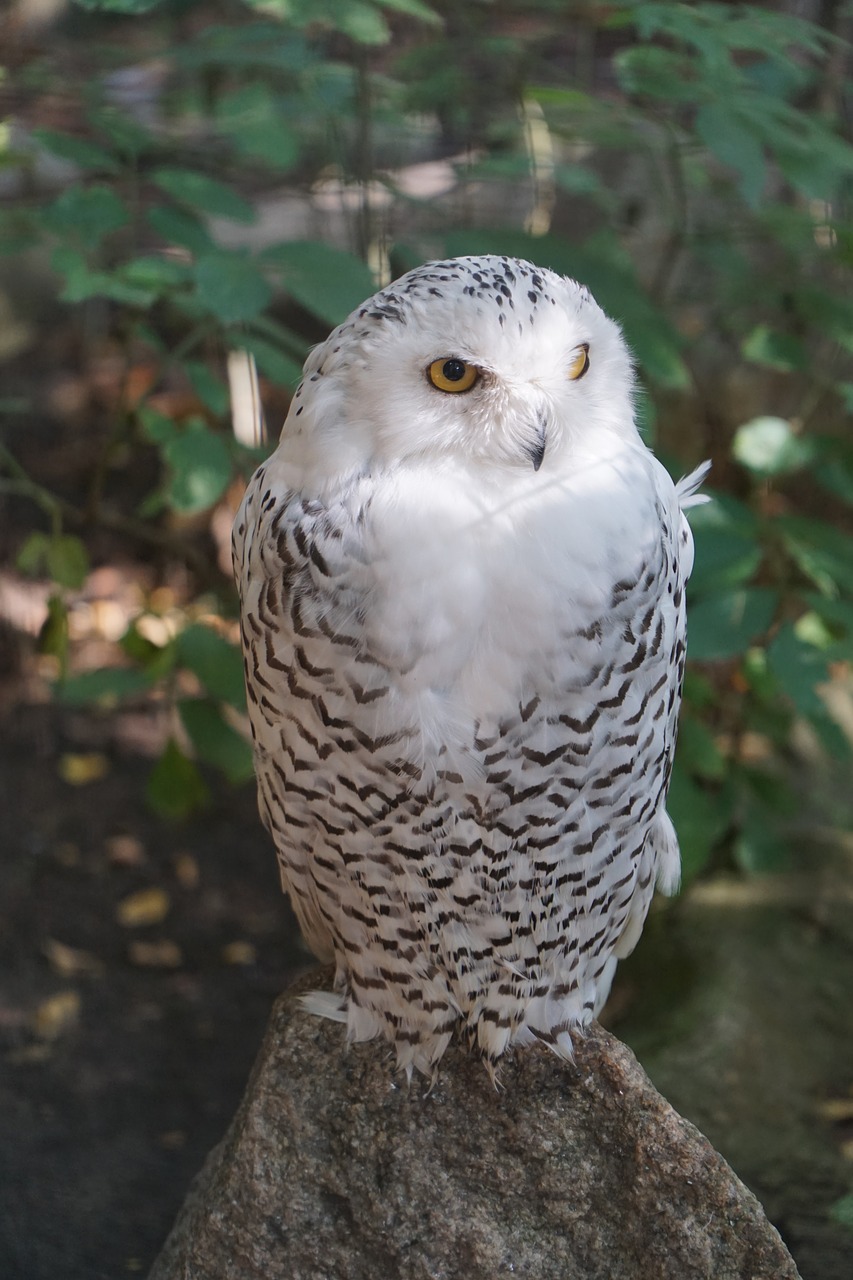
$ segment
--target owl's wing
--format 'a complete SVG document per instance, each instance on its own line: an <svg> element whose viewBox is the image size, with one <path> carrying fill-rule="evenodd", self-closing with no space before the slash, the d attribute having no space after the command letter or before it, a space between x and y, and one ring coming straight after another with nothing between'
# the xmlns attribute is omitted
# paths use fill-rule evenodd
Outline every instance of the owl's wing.
<svg viewBox="0 0 853 1280"><path fill-rule="evenodd" d="M305 497L283 483L274 458L258 470L249 485L235 521L232 542L235 574L241 601L241 626L248 709L253 741L261 815L277 846L283 886L289 893L306 940L321 959L332 959L331 933L310 867L320 841L316 827L307 816L323 785L324 736L339 711L342 679L340 653L356 654L359 647L357 618L362 600L358 577L356 516L344 503L331 506Z"/></svg>
<svg viewBox="0 0 853 1280"><path fill-rule="evenodd" d="M679 600L675 625L675 648L673 652L669 678L676 690L674 704L663 725L667 760L662 799L651 825L644 854L648 867L647 874L662 893L669 896L677 891L681 875L680 851L676 832L665 807L665 801L677 733L677 724L684 667L686 635L685 615L681 596L692 571L694 556L693 536L685 512L691 508L706 503L710 497L697 492L710 471L711 463L706 461L676 483L675 492L678 509L670 549L674 591L661 599L661 608L672 608L673 595ZM638 892L631 905L624 929L613 952L618 959L631 954L638 941L645 921L651 895L651 885L648 892Z"/></svg>

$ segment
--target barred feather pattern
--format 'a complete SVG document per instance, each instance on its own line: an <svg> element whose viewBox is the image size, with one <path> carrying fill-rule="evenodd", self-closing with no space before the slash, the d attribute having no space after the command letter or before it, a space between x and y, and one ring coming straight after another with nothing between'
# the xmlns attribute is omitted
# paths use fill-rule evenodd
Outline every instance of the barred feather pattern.
<svg viewBox="0 0 853 1280"><path fill-rule="evenodd" d="M355 410L321 385L328 378L358 399L358 372L381 366L395 353L395 330L430 329L430 287L481 280L528 284L536 268L507 259L467 259L429 265L372 301L313 354L276 454L255 473L235 523L234 554L261 815L276 844L283 881L309 946L336 966L336 994L308 1000L314 1011L346 1021L349 1039L388 1038L402 1070L432 1074L452 1036L462 1037L492 1072L509 1046L539 1040L570 1056L572 1035L601 1009L617 962L636 945L655 888L672 893L679 877L678 843L665 809L685 658L685 589L693 546L684 514L705 471L676 486L640 441L618 395L613 422L590 400L595 435L583 435L583 406L558 429L561 403L541 404L541 380L506 376L470 340L440 316L411 365L460 350L486 373L492 421L499 408L512 419L490 465L481 439L467 452L453 439L407 453L374 438L330 466L327 414L350 415L356 436L371 408ZM580 335L594 358L625 351L618 331L580 287L539 271L542 295L570 317L564 346ZM545 426L549 447L540 470L518 446L520 419ZM477 310L488 342L500 347L486 288ZM621 373L630 394L630 368L625 355Z"/></svg>

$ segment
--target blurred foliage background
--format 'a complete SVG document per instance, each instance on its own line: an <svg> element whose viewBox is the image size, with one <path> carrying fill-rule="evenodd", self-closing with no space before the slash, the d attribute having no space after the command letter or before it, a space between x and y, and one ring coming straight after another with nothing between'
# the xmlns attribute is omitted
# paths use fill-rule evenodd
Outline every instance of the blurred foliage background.
<svg viewBox="0 0 853 1280"><path fill-rule="evenodd" d="M849 823L853 653L853 325L849 4L596 3L555 0L59 0L52 6L13 5L4 19L0 115L0 363L0 489L16 515L9 579L41 583L40 607L6 623L34 635L57 700L110 714L141 701L158 708L146 802L177 820L209 804L212 788L252 786L227 539L231 517L252 467L270 449L236 438L233 418L245 413L248 352L260 373L259 395L276 434L307 350L375 288L426 258L473 252L514 253L582 280L622 326L636 357L643 433L675 474L711 457L713 502L691 513L698 551L690 592L690 660L671 808L683 847L686 880L782 871L808 840ZM74 366L86 372L86 396L55 386L50 406L90 441L85 468L47 466L31 435L41 403L17 373L48 318L71 327ZM148 560L151 570L120 603L97 595L117 543ZM853 1197L833 1211L853 1224ZM111 645L80 643L99 630ZM37 38L44 21L58 38Z"/></svg>
<svg viewBox="0 0 853 1280"><path fill-rule="evenodd" d="M17 551L18 570L54 582L40 645L56 658L58 698L108 704L156 685L174 702L174 730L150 779L150 803L177 817L204 802L207 789L194 762L208 762L239 783L252 773L238 721L243 702L229 581L216 573L202 526L262 454L236 442L231 428L228 356L251 352L278 417L309 346L376 287L424 258L471 252L510 252L582 279L623 326L637 360L645 435L676 472L710 456L715 502L693 514L699 553L691 587L690 670L672 803L689 879L717 858L752 872L781 864L797 825L789 778L793 733L807 726L815 749L848 759L853 608L853 451L846 420L853 403L853 227L849 198L853 161L845 113L850 53L838 30L844 5L816 5L812 21L769 5L500 3L428 4L423 0L256 0L216 4L174 0L83 0L65 16L73 42L17 68L15 96L30 100L63 83L44 124L22 133L11 115L3 129L2 255L40 254L57 280L58 296L90 346L111 350L115 403L84 501L75 505L37 482L16 455L15 404L4 404L3 490L32 498L45 519ZM91 566L85 531L101 522L183 559L193 579L179 611L165 624L149 598L121 637L121 663L77 672L68 668L68 619ZM149 483L119 518L113 497L115 473L144 467ZM74 43L93 37L97 64L84 83L73 81Z"/></svg>

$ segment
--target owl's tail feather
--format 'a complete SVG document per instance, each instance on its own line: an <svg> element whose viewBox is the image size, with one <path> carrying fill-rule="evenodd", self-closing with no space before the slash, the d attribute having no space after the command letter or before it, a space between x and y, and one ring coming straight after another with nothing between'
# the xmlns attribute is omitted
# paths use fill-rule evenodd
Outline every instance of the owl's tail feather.
<svg viewBox="0 0 853 1280"><path fill-rule="evenodd" d="M682 510L706 503L711 500L708 495L699 494L698 490L709 474L712 465L710 460L706 460L686 476L682 477L676 484L676 494Z"/></svg>
<svg viewBox="0 0 853 1280"><path fill-rule="evenodd" d="M300 997L300 1002L304 1010L312 1015L343 1023L347 1023L347 996L339 993L324 991L311 991Z"/></svg>

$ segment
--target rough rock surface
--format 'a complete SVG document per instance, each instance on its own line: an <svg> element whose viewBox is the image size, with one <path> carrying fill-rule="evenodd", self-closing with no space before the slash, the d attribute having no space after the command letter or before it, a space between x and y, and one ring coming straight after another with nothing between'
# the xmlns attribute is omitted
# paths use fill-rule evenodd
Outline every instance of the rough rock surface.
<svg viewBox="0 0 853 1280"><path fill-rule="evenodd" d="M410 1087L393 1074L389 1053L378 1043L345 1048L343 1027L303 1013L296 998L301 990L328 985L328 974L314 974L278 1000L243 1102L224 1141L212 1151L148 1280L486 1280L507 1276L551 1280L798 1280L796 1266L756 1200L698 1131L678 1115L656 1091L628 1049L596 1024L578 1045L574 1065L536 1047L503 1062L497 1091L478 1062L451 1047L432 1092L417 1078Z"/></svg>

